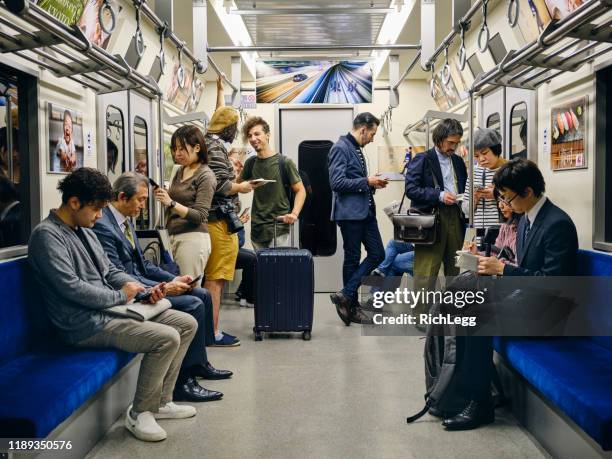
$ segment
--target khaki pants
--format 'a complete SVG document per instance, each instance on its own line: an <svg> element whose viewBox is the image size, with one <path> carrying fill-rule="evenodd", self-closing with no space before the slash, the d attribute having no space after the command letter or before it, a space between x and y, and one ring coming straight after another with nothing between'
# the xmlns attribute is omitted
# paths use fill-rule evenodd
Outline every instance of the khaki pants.
<svg viewBox="0 0 612 459"><path fill-rule="evenodd" d="M76 347L114 348L133 353L144 353L139 373L133 407L136 412L158 412L159 408L172 400L173 391L182 361L198 327L196 320L188 314L173 309L169 309L149 321L142 322L131 319L117 318L109 321L102 330L91 337L76 344Z"/></svg>
<svg viewBox="0 0 612 459"><path fill-rule="evenodd" d="M441 205L439 214L440 218L438 236L438 241L432 246L415 245L414 268L415 288L416 292L423 288L430 291L435 289L437 277L443 262L445 276L455 276L459 274L459 269L455 265L456 251L463 248L464 227L460 208L456 205L449 206ZM418 304L416 313L426 313L425 304Z"/></svg>
<svg viewBox="0 0 612 459"><path fill-rule="evenodd" d="M170 236L171 248L174 259L179 266L181 275L190 275L195 278L203 274L211 252L211 239L209 233L195 232L190 232Z"/></svg>

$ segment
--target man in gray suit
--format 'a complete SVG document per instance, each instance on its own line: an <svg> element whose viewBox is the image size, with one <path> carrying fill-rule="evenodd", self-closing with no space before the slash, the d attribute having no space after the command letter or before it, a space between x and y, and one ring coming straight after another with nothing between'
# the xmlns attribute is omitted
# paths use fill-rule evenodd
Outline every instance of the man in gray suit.
<svg viewBox="0 0 612 459"><path fill-rule="evenodd" d="M168 435L157 423L157 419L169 418L178 419L196 415L195 407L173 404L172 396L181 363L197 329L197 321L188 314L170 308L146 322L112 316L105 309L140 299L138 294L145 290L143 286L110 263L95 235L91 229L112 197L112 188L107 178L97 170L90 168L80 168L70 174L59 183L58 188L62 194L62 204L34 229L29 242L29 261L42 290L47 313L62 339L68 344L80 347L109 347L136 353L144 353L133 403L127 410L125 424L128 430L137 438L146 441L161 441ZM165 301L162 285L151 287L149 302Z"/></svg>

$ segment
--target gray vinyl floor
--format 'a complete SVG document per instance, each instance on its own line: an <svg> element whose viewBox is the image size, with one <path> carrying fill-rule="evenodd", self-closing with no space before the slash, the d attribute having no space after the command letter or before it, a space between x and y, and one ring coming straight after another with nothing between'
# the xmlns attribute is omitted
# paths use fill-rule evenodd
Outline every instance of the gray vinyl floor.
<svg viewBox="0 0 612 459"><path fill-rule="evenodd" d="M230 302L224 305L221 314L223 327L243 340L240 347L227 349L209 348L209 358L216 367L233 370L236 375L229 381L202 381L203 386L224 392L224 400L197 405L198 415L193 419L159 421L170 436L162 443L150 444L138 441L123 427L123 419L118 420L105 437L89 454L88 458L280 458L291 457L336 458L451 458L538 458L547 456L507 411L498 410L495 424L466 432L445 432L437 418L427 415L412 425L407 425L404 419L422 408L424 387L422 356L423 341L415 337L365 337L358 326L345 327L338 318L326 294L316 296L314 329L311 342L304 342L299 334L265 339L256 343L252 337L253 312Z"/></svg>

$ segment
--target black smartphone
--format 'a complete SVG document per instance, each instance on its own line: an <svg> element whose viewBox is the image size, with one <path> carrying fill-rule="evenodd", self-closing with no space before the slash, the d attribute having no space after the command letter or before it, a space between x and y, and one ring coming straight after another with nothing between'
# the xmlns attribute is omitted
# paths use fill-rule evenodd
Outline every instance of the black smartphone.
<svg viewBox="0 0 612 459"><path fill-rule="evenodd" d="M154 188L152 189L160 188L160 187L152 178L148 178L150 185Z"/></svg>
<svg viewBox="0 0 612 459"><path fill-rule="evenodd" d="M143 292L138 293L135 297L135 301L138 302L145 302L149 300L152 294L150 287L149 289L147 289Z"/></svg>
<svg viewBox="0 0 612 459"><path fill-rule="evenodd" d="M203 276L200 273L200 275L193 279L189 284L192 288L197 287L202 279Z"/></svg>

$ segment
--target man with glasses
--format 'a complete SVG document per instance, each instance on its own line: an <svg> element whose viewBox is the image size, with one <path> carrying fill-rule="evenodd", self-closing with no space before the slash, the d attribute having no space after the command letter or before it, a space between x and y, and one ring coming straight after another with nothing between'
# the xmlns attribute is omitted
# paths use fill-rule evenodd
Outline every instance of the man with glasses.
<svg viewBox="0 0 612 459"><path fill-rule="evenodd" d="M459 270L455 265L456 251L462 249L464 233L464 218L457 196L464 193L467 179L467 170L462 158L455 153L463 134L463 129L460 123L453 119L444 119L433 130L432 137L434 148L415 156L408 164L406 172L405 189L406 196L411 200L411 207L427 212L437 207L439 214L439 221L437 241L432 245L416 245L414 264L415 289L425 288L434 289L435 280L443 262L445 276L454 276L459 274ZM424 312L425 305L420 304L414 311L417 315Z"/></svg>

